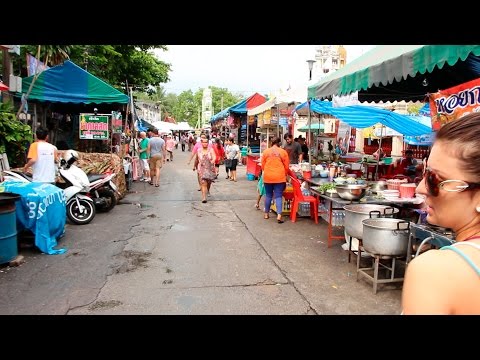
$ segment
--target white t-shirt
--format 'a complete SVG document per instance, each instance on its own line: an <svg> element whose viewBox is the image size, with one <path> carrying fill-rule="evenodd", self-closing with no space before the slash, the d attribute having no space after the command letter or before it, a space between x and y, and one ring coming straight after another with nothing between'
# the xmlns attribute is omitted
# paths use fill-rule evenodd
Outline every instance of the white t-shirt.
<svg viewBox="0 0 480 360"><path fill-rule="evenodd" d="M41 182L54 183L55 181L56 170L55 163L55 151L58 149L53 145L44 141L38 141L31 144L28 154L28 158L36 159L35 163L32 165L33 171L33 182Z"/></svg>

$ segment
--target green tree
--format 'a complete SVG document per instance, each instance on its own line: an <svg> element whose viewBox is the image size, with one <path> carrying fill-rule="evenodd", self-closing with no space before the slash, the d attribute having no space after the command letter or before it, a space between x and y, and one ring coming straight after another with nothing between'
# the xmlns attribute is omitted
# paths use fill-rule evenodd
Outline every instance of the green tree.
<svg viewBox="0 0 480 360"><path fill-rule="evenodd" d="M209 86L212 91L212 102L214 113L217 113L224 109L225 109L237 103L243 99L243 96L229 92L227 88L220 88L213 86ZM223 104L223 109L222 107Z"/></svg>
<svg viewBox="0 0 480 360"><path fill-rule="evenodd" d="M126 86L131 87L135 90L147 91L149 85L155 87L170 80L168 74L171 69L171 65L159 60L154 53L153 49L169 50L165 45L40 45L41 61L48 59L48 66L57 64L68 58L74 63L113 86L126 92ZM29 52L36 57L38 45L26 45L21 47L22 55L18 58L16 66L26 70L26 60L25 53ZM22 71L22 76L26 76L26 71Z"/></svg>
<svg viewBox="0 0 480 360"><path fill-rule="evenodd" d="M19 167L24 165L26 161L26 151L28 146L33 140L33 136L31 128L17 119L13 110L13 106L9 103L0 103L0 154L6 153L9 163L11 167Z"/></svg>
<svg viewBox="0 0 480 360"><path fill-rule="evenodd" d="M414 115L418 115L420 110L423 106L423 104L411 104L407 106L407 112L410 114Z"/></svg>

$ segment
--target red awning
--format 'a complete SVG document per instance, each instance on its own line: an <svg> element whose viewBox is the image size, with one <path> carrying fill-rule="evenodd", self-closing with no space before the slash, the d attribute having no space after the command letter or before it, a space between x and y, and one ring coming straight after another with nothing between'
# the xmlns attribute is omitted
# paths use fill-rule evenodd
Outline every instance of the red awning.
<svg viewBox="0 0 480 360"><path fill-rule="evenodd" d="M9 87L2 82L0 82L0 91L8 91L9 89Z"/></svg>

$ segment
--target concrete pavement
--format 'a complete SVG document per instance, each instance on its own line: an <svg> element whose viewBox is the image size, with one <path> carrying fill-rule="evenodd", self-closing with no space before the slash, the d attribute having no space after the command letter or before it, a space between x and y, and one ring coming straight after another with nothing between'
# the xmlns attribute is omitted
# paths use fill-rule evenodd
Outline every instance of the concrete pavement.
<svg viewBox="0 0 480 360"><path fill-rule="evenodd" d="M400 314L401 289L394 285L383 285L374 296L371 284L363 280L356 281L354 261L347 263L347 254L337 241L327 249L326 222L316 224L308 218L298 218L295 224L288 219L282 224L277 223L274 215L268 220L263 220L263 213L255 209L256 181L247 181L245 166L238 167L238 183L225 180L225 170L221 165L219 179L213 184L207 204L202 204L195 173L187 163L190 153L174 150L174 161L164 164L160 187L156 188L147 183L135 182L132 190L110 213L97 215L91 224L83 226L67 225L67 235L59 241L59 246L69 248L64 255L44 255L32 248L19 251L28 261L18 268L0 267L0 314Z"/></svg>

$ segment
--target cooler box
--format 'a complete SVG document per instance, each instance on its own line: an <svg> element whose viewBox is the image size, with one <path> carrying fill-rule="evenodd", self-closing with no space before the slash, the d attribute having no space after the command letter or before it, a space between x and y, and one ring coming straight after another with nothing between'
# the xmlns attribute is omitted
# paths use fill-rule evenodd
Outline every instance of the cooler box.
<svg viewBox="0 0 480 360"><path fill-rule="evenodd" d="M246 162L247 170L247 174L253 174L257 179L260 175L261 171L261 167L259 163L254 160L259 160L260 156L258 155L248 155L247 158L247 164Z"/></svg>

